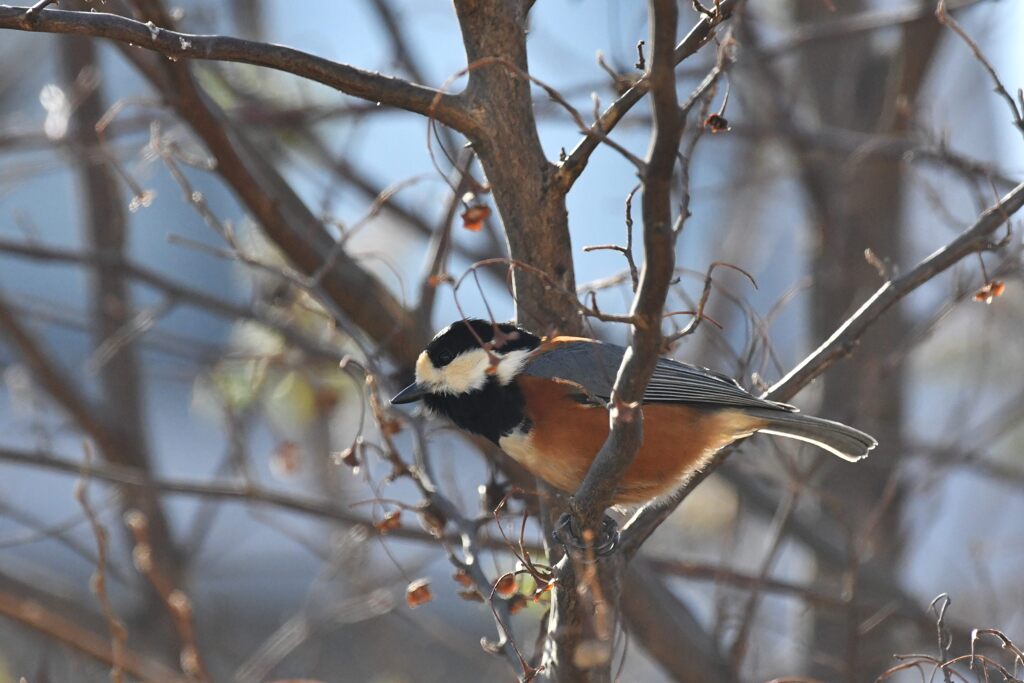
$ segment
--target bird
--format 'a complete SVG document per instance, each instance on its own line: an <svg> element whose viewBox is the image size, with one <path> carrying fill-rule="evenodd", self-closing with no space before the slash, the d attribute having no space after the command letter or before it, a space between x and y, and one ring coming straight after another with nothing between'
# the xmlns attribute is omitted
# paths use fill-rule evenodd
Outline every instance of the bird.
<svg viewBox="0 0 1024 683"><path fill-rule="evenodd" d="M543 339L519 325L464 318L439 331L417 358L414 382L390 399L393 406L422 401L432 413L448 418L461 429L486 438L540 479L569 495L577 490L609 433L609 401L625 347L582 337L559 336ZM643 439L637 454L616 485L611 503L618 508L648 504L670 496L715 453L731 443L759 432L808 442L844 460L856 463L878 444L872 436L841 423L800 413L794 406L756 397L727 375L660 356L642 397Z"/></svg>

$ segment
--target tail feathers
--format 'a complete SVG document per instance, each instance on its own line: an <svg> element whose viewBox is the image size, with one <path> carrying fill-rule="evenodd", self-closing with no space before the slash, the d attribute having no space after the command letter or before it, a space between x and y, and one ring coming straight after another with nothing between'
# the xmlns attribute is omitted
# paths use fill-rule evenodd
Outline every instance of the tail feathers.
<svg viewBox="0 0 1024 683"><path fill-rule="evenodd" d="M856 462L867 456L869 451L877 445L877 441L868 434L837 422L793 412L784 412L768 409L750 409L743 412L748 415L766 420L766 424L758 429L758 432L791 438L813 444L847 461Z"/></svg>

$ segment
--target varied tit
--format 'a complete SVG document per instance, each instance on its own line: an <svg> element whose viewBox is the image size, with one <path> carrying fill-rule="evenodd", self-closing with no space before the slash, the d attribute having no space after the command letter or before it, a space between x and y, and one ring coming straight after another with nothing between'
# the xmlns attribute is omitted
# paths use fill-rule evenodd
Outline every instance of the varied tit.
<svg viewBox="0 0 1024 683"><path fill-rule="evenodd" d="M577 489L609 433L608 402L625 347L577 337L556 337L544 340L520 327L472 319L457 321L438 333L417 359L414 382L391 400L394 405L422 400L433 411L450 419L460 428L487 438L536 476L568 494ZM870 435L836 422L801 414L792 406L755 397L729 377L668 358L659 359L643 396L644 435L641 447L619 483L613 501L617 505L637 505L672 493L715 452L737 440L758 432L806 441L850 462L864 458L877 442Z"/></svg>

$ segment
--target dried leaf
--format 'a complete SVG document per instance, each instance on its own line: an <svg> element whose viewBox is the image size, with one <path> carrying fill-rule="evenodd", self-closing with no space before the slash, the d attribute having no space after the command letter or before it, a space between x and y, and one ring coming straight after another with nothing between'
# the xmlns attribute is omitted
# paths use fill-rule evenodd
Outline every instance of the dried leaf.
<svg viewBox="0 0 1024 683"><path fill-rule="evenodd" d="M375 529L382 535L386 534L401 527L401 510L395 510L388 513L380 520L374 524Z"/></svg>
<svg viewBox="0 0 1024 683"><path fill-rule="evenodd" d="M473 581L472 579L465 570L460 569L453 574L453 579L458 583L464 587L473 587Z"/></svg>
<svg viewBox="0 0 1024 683"><path fill-rule="evenodd" d="M526 608L528 605L526 598L521 594L518 593L510 597L508 605L510 614L516 614Z"/></svg>
<svg viewBox="0 0 1024 683"><path fill-rule="evenodd" d="M491 212L490 208L485 205L475 205L467 208L461 215L464 228L471 231L480 231L483 227L484 221L490 216Z"/></svg>
<svg viewBox="0 0 1024 683"><path fill-rule="evenodd" d="M703 125L714 134L730 131L730 126L728 120L720 114L714 113L708 116Z"/></svg>
<svg viewBox="0 0 1024 683"><path fill-rule="evenodd" d="M408 607L414 609L433 600L433 596L429 584L429 580L425 578L421 578L414 581L409 584L406 590L406 600Z"/></svg>
<svg viewBox="0 0 1024 683"><path fill-rule="evenodd" d="M337 389L330 387L320 387L315 390L314 397L314 402L318 410L321 415L326 415L337 406L340 397Z"/></svg>
<svg viewBox="0 0 1024 683"><path fill-rule="evenodd" d="M399 433L402 428L401 422L396 419L387 418L380 420L379 426L382 434L386 436L390 436Z"/></svg>
<svg viewBox="0 0 1024 683"><path fill-rule="evenodd" d="M998 280L992 280L979 289L974 295L973 299L977 302L982 302L986 304L991 304L994 299L1002 295L1005 290L1005 282Z"/></svg>
<svg viewBox="0 0 1024 683"><path fill-rule="evenodd" d="M271 470L277 477L287 477L295 474L301 467L301 450L299 445L293 441L287 440L278 444L271 456L270 465Z"/></svg>
<svg viewBox="0 0 1024 683"><path fill-rule="evenodd" d="M549 592L555 587L556 583L556 579L552 579L541 587L534 591L533 598L534 602L539 602L544 595Z"/></svg>
<svg viewBox="0 0 1024 683"><path fill-rule="evenodd" d="M494 592L503 598L507 598L516 593L518 589L518 585L515 573L509 572L498 578L494 585Z"/></svg>

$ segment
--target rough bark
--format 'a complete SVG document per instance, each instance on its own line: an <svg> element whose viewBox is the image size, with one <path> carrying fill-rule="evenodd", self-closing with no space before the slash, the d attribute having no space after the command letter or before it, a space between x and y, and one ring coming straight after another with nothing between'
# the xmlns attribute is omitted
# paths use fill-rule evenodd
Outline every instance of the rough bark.
<svg viewBox="0 0 1024 683"><path fill-rule="evenodd" d="M485 124L469 135L491 188L504 227L510 258L550 276L550 282L526 270L513 271L513 288L517 321L537 331L579 334L583 328L575 301L575 278L565 196L553 181L556 168L545 156L537 130L530 83L494 57L507 62L528 73L526 41L527 10L521 3L497 0L458 0L455 4L462 31L470 71L464 96L475 118Z"/></svg>

